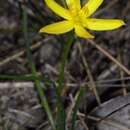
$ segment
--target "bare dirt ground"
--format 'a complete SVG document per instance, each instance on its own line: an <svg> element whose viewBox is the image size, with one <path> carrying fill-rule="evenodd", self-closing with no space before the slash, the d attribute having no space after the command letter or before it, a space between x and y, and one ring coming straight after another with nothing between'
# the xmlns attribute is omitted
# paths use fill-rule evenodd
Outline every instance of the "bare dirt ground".
<svg viewBox="0 0 130 130"><path fill-rule="evenodd" d="M83 122L80 118L76 120L78 125L77 129L82 130L88 130L83 123L90 128L88 129L109 130L106 128L110 126L97 126L98 123L92 128L94 119L88 117L90 110L94 109L97 105L96 98L93 93L93 89L87 89L91 86L89 76L87 75L85 63L82 60L83 56L88 64L91 75L92 75L98 90L98 97L100 97L102 103L112 98L120 95L122 97L129 92L130 83L130 79L128 75L107 57L99 51L98 52L97 48L91 45L87 41L80 39L81 44L82 48L82 56L79 52L78 45L73 43L68 59L68 64L66 65L65 76L65 86L66 90L63 95L63 99L66 109L68 110L71 101L70 99L71 95L73 97L79 89L81 85L87 88L86 94L85 95L80 106L80 111L85 117L83 115ZM0 79L0 130L46 130L50 128L46 119L46 115L42 109L33 83L32 81L17 81ZM4 0L0 0L0 5L2 5L0 8L0 74L20 75L25 74L30 74L31 72L27 60L25 48L25 44L23 39L23 35L21 29L22 27L21 12L20 8L18 4L15 0L8 0L5 2ZM130 4L130 0L104 0L103 4L94 17L103 18L116 18L123 19L127 25L119 29L113 31L101 32L93 32L97 38L93 40L103 48L107 50L110 54L121 62L126 68L130 70ZM43 26L45 19L43 19L43 24L41 19L36 18L37 11L31 5L27 5L29 17L29 30L30 28L29 36L32 44L31 45L35 63L39 73L43 75L48 77L50 80L55 81L59 73L59 65L61 62L61 57L63 50L63 44L58 42L59 36L41 35L37 31ZM53 85L49 87L45 89L47 96L52 107L53 108L55 104L55 97ZM44 15L46 19L52 14L47 9L43 3L41 2L39 6ZM120 121L116 126L123 129L130 128L130 126L125 125ZM66 35L61 35L62 39L66 39ZM124 106L130 103L129 99ZM109 113L115 112L115 108ZM50 14L49 16L45 13L47 12ZM126 86L127 90L122 88ZM44 81L40 83L44 85ZM129 110L130 106L126 109ZM116 99L114 103L116 105ZM89 123L88 118L91 121ZM115 107L118 108L119 105ZM109 128L112 130L112 127ZM31 30L35 29L35 31Z"/></svg>

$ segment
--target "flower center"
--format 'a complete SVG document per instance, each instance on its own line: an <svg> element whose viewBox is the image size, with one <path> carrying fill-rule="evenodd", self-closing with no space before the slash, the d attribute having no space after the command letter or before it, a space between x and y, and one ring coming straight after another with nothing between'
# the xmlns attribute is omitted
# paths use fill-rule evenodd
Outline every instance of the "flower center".
<svg viewBox="0 0 130 130"><path fill-rule="evenodd" d="M83 21L85 17L85 13L83 11L76 8L74 8L70 10L72 17L72 19L75 25L83 25Z"/></svg>

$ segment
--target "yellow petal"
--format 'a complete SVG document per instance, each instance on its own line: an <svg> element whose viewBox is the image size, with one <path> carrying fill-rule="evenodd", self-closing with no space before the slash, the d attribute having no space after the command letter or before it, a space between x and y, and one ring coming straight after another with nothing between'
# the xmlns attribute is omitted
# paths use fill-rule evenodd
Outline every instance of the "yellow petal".
<svg viewBox="0 0 130 130"><path fill-rule="evenodd" d="M59 22L48 25L40 29L40 32L44 32L50 34L62 34L72 30L74 26L73 27L73 22L64 20L64 21Z"/></svg>
<svg viewBox="0 0 130 130"><path fill-rule="evenodd" d="M87 32L82 26L76 25L75 28L75 32L77 35L78 36L84 38L94 38L94 36Z"/></svg>
<svg viewBox="0 0 130 130"><path fill-rule="evenodd" d="M46 3L50 9L58 15L62 17L63 18L67 19L71 19L71 17L69 11L61 6L53 0L45 0Z"/></svg>
<svg viewBox="0 0 130 130"><path fill-rule="evenodd" d="M102 0L89 0L88 3L86 3L84 7L82 9L84 12L86 16L87 17L91 16L99 7L102 3L104 1Z"/></svg>
<svg viewBox="0 0 130 130"><path fill-rule="evenodd" d="M74 9L75 8L80 9L81 8L80 1L81 0L66 0L67 5L69 9Z"/></svg>
<svg viewBox="0 0 130 130"><path fill-rule="evenodd" d="M84 22L84 26L89 29L92 30L100 31L111 30L118 28L124 25L125 24L122 20L114 19L107 19L109 20L105 19L96 19L92 18L90 19L86 19Z"/></svg>

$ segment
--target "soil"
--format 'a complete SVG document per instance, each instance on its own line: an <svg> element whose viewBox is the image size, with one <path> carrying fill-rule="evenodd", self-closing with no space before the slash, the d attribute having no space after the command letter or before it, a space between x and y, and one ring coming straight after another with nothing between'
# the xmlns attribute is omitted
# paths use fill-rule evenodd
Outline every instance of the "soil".
<svg viewBox="0 0 130 130"><path fill-rule="evenodd" d="M31 0L29 4L28 1L17 0L19 1L12 0L8 0L5 2L4 0L0 0L0 47L0 75L18 75L31 74L30 66L28 63L24 40L22 30L22 20L21 3L26 4L24 5L27 9L29 19L28 23L29 27L29 39L31 43L33 58L36 65L37 71L42 75L48 77L52 81L57 81L59 73L59 68L61 63L64 45L67 40L68 34L58 36L52 35L43 34L39 34L38 31L41 27L52 22L52 20L55 21L59 20L61 18L55 16L45 5L43 1L36 2ZM128 75L120 69L112 61L99 51L87 41L80 38L78 42L76 39L71 48L68 59L68 63L65 68L65 83L64 87L63 100L66 110L67 111L70 106L71 102L71 96L74 97L77 92L82 85L86 88L86 92L80 105L80 112L85 115L84 119L86 124L89 127L87 120L87 116L91 110L98 106L94 92L90 89L88 87L90 83L89 76L87 75L85 66L78 48L78 43L80 40L83 51L83 55L89 66L90 71L92 75L98 90L98 93L101 98L102 103L119 95L123 96L124 91L123 86L127 87L127 92L129 92L129 85L130 79ZM35 86L32 81L25 81L5 80L0 77L0 130L41 130L50 129L50 126L48 124L46 114L41 107L40 103ZM126 68L130 69L130 18L130 0L104 0L104 2L100 8L97 12L93 17L100 18L118 18L124 20L126 24L125 26L119 29L112 31L101 32L89 31L95 35L94 41L122 63ZM55 106L55 97L54 86L52 85L44 88L50 104L53 110ZM77 118L77 130L86 130L83 126L81 120ZM44 81L41 81L41 84L45 85ZM87 1L82 0L83 3Z"/></svg>

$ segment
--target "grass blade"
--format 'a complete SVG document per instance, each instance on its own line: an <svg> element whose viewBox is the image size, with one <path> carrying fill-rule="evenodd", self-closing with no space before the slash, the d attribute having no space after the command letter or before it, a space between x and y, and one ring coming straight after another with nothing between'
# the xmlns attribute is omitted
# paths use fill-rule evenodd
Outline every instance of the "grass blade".
<svg viewBox="0 0 130 130"><path fill-rule="evenodd" d="M28 60L29 63L31 67L32 73L33 76L37 77L37 73L35 65L33 62L33 58L31 57L33 57L30 49L30 43L28 37L28 17L27 13L26 8L25 9L23 5L23 11L22 9L23 16L22 14L23 20L23 32L26 45ZM43 108L44 108L46 112L51 125L52 129L55 129L55 125L54 121L49 105L43 89L42 88L40 80L36 79L35 81L35 85L39 96L41 100L41 104Z"/></svg>

